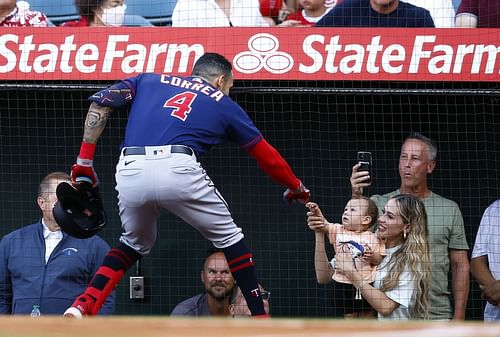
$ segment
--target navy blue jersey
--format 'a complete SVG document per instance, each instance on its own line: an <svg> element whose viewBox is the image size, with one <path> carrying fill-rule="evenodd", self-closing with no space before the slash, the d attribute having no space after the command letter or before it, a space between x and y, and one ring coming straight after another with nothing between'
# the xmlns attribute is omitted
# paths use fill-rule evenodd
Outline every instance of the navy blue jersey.
<svg viewBox="0 0 500 337"><path fill-rule="evenodd" d="M177 144L188 146L194 150L198 156L204 154L211 148L227 140L238 144L244 148L250 148L262 139L262 135L242 108L230 98L207 82L197 77L178 77L166 75L150 74L144 74L121 81L132 91L131 106L123 146L155 146Z"/></svg>
<svg viewBox="0 0 500 337"><path fill-rule="evenodd" d="M315 27L434 27L434 23L428 10L400 1L396 10L388 14L381 14L375 11L371 8L369 0L352 0L350 1L344 1L337 6L325 15L321 20L316 23Z"/></svg>

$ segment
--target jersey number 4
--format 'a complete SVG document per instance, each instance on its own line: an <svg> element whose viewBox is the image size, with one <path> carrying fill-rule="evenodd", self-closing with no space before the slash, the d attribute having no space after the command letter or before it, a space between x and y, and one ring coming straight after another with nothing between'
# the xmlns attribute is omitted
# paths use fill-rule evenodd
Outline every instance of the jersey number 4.
<svg viewBox="0 0 500 337"><path fill-rule="evenodd" d="M172 97L165 102L163 108L172 108L171 116L175 117L185 122L192 108L192 104L196 98L198 94L190 92L186 91L187 92L180 93Z"/></svg>

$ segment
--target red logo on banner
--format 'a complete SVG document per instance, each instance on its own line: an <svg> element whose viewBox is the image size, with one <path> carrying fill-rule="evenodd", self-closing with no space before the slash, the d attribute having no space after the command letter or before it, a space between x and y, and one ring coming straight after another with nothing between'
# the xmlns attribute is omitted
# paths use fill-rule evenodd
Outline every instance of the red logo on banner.
<svg viewBox="0 0 500 337"><path fill-rule="evenodd" d="M248 44L249 51L241 52L234 57L233 64L237 71L246 74L252 74L261 71L263 68L267 71L274 74L282 74L288 72L293 66L294 62L293 57L289 54L284 52L278 51L279 47L279 40L273 35L266 33L260 33L250 37Z"/></svg>

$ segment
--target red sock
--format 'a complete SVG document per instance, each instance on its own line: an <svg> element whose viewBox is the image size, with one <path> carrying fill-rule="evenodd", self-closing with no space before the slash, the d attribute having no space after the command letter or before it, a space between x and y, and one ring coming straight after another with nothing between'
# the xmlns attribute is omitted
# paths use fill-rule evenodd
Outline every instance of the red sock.
<svg viewBox="0 0 500 337"><path fill-rule="evenodd" d="M102 264L98 269L84 293L95 299L95 304L93 305L91 315L95 315L98 313L106 299L118 284L126 272L126 271L142 256L130 247L122 243L120 245L110 250L104 259Z"/></svg>

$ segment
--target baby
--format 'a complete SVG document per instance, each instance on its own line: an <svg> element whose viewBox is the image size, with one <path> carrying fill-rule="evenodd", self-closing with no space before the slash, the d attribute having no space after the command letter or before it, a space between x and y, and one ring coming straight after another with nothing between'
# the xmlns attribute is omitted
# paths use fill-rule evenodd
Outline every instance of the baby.
<svg viewBox="0 0 500 337"><path fill-rule="evenodd" d="M342 217L342 223L330 223L324 218L318 205L311 202L305 205L309 210L308 216L317 216L324 220L324 225L322 229L333 246L336 254L347 253L351 255L355 268L361 271L365 280L369 283L373 283L376 273L376 269L385 254L385 247L383 243L371 230L378 217L378 210L374 201L366 197L362 196L350 199L344 209ZM360 294L343 274L335 270L335 258L330 263L333 269L332 276L334 283L334 305L336 316L348 318L353 317L364 317L371 314L371 308L367 301L361 298Z"/></svg>

